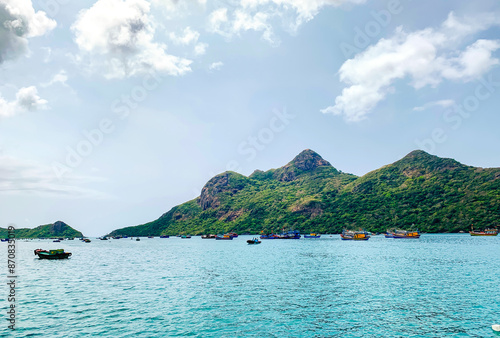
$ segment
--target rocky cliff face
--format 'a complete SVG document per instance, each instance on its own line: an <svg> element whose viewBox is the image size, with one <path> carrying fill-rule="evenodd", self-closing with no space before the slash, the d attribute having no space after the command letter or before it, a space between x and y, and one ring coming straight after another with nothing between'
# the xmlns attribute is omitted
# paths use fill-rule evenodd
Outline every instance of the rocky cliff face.
<svg viewBox="0 0 500 338"><path fill-rule="evenodd" d="M205 210L211 208L217 208L220 204L220 200L221 194L231 195L236 194L239 190L243 189L246 184L247 179L245 176L232 172L226 172L213 177L202 189L201 194L199 199L199 203L202 209Z"/></svg>

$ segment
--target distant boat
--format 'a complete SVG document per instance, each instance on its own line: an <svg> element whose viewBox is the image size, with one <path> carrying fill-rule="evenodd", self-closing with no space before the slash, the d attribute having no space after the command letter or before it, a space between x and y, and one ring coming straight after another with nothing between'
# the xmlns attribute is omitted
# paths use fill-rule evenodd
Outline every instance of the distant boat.
<svg viewBox="0 0 500 338"><path fill-rule="evenodd" d="M283 232L282 234L278 235L277 239L300 239L301 236L299 231L295 230L291 230L287 232Z"/></svg>
<svg viewBox="0 0 500 338"><path fill-rule="evenodd" d="M206 235L202 235L201 238L204 239L215 239L216 237L216 235L212 234L207 234L209 235L204 234Z"/></svg>
<svg viewBox="0 0 500 338"><path fill-rule="evenodd" d="M1 242L7 242L10 240L7 238L3 239L1 239Z"/></svg>
<svg viewBox="0 0 500 338"><path fill-rule="evenodd" d="M218 235L214 238L217 240L233 240L233 236L232 236L229 234L223 234L225 235L220 236L222 235Z"/></svg>
<svg viewBox="0 0 500 338"><path fill-rule="evenodd" d="M364 230L360 231L356 231L346 230L344 229L341 235L340 235L342 240L367 240L370 238L369 234L365 231Z"/></svg>
<svg viewBox="0 0 500 338"><path fill-rule="evenodd" d="M140 238L136 238L136 241L140 241Z"/></svg>
<svg viewBox="0 0 500 338"><path fill-rule="evenodd" d="M55 240L52 241L54 242L61 242L61 240L57 239Z"/></svg>
<svg viewBox="0 0 500 338"><path fill-rule="evenodd" d="M234 238L237 238L238 236L238 234L234 232L230 232L229 235L230 235Z"/></svg>
<svg viewBox="0 0 500 338"><path fill-rule="evenodd" d="M247 240L247 243L250 245L261 244L261 242L258 238L254 238L250 240Z"/></svg>
<svg viewBox="0 0 500 338"><path fill-rule="evenodd" d="M108 238L104 237L102 237L98 239L102 240L108 240Z"/></svg>
<svg viewBox="0 0 500 338"><path fill-rule="evenodd" d="M90 243L92 241L90 239L86 238L82 239L82 241L86 243Z"/></svg>
<svg viewBox="0 0 500 338"><path fill-rule="evenodd" d="M34 249L34 254L39 256L38 257L41 259L64 259L69 258L72 254L73 253L65 252L64 249L50 250L49 251L41 249L36 249L35 251Z"/></svg>
<svg viewBox="0 0 500 338"><path fill-rule="evenodd" d="M320 238L321 236L320 234L312 233L308 235L304 235L304 238Z"/></svg>
<svg viewBox="0 0 500 338"><path fill-rule="evenodd" d="M486 229L484 230L473 230L469 232L471 236L497 236L498 234L498 229Z"/></svg>
<svg viewBox="0 0 500 338"><path fill-rule="evenodd" d="M418 230L412 231L402 230L398 229L394 229L392 230L388 230L385 235L386 238L403 239L417 239L420 237L420 233Z"/></svg>
<svg viewBox="0 0 500 338"><path fill-rule="evenodd" d="M160 238L169 238L169 235L161 235Z"/></svg>
<svg viewBox="0 0 500 338"><path fill-rule="evenodd" d="M262 234L260 237L260 239L277 239L279 235L272 233L270 234Z"/></svg>
<svg viewBox="0 0 500 338"><path fill-rule="evenodd" d="M154 238L154 236L148 236L148 238Z"/></svg>
<svg viewBox="0 0 500 338"><path fill-rule="evenodd" d="M189 239L192 237L189 235L182 235L181 238L184 239Z"/></svg>

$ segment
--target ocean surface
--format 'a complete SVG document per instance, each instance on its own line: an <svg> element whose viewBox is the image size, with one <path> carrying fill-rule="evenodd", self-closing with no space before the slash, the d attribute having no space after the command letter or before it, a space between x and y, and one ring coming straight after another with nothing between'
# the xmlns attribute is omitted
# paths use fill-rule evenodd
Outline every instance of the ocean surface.
<svg viewBox="0 0 500 338"><path fill-rule="evenodd" d="M0 243L2 283L0 305L0 336L37 337L494 337L491 324L500 324L500 237L472 237L467 234L425 234L419 239L386 239L382 235L373 237L368 241L342 241L338 235L323 235L321 239L279 240L263 240L261 245L247 245L245 241L253 236L241 236L231 241L218 241L211 239L143 238L139 241L124 239L103 241L94 239L89 244L77 240L54 243L48 240L17 241L16 331L7 329L7 243ZM73 254L69 260L40 260L32 253L36 248L49 249L63 248Z"/></svg>

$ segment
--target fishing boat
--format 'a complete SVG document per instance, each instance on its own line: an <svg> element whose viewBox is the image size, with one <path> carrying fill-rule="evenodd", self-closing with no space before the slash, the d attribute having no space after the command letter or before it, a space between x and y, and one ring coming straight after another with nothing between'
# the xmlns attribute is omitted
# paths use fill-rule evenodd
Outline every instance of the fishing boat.
<svg viewBox="0 0 500 338"><path fill-rule="evenodd" d="M73 253L65 252L64 249L50 250L37 249L33 251L35 255L38 255L39 259L64 259L69 258L72 254Z"/></svg>
<svg viewBox="0 0 500 338"><path fill-rule="evenodd" d="M214 234L204 234L206 235L202 235L201 238L204 239L215 239L216 237L216 235Z"/></svg>
<svg viewBox="0 0 500 338"><path fill-rule="evenodd" d="M360 231L356 231L348 230L344 229L341 235L340 235L342 240L368 240L370 237L370 235L365 231L364 230Z"/></svg>
<svg viewBox="0 0 500 338"><path fill-rule="evenodd" d="M161 235L160 238L169 238L169 235Z"/></svg>
<svg viewBox="0 0 500 338"><path fill-rule="evenodd" d="M258 238L254 238L250 240L247 240L247 243L250 245L261 244L261 242Z"/></svg>
<svg viewBox="0 0 500 338"><path fill-rule="evenodd" d="M192 237L189 235L182 235L181 238L184 239L189 239Z"/></svg>
<svg viewBox="0 0 500 338"><path fill-rule="evenodd" d="M233 238L237 238L238 236L238 234L234 232L229 232L229 236L230 234Z"/></svg>
<svg viewBox="0 0 500 338"><path fill-rule="evenodd" d="M82 241L86 243L90 243L92 241L90 239L86 238L82 239Z"/></svg>
<svg viewBox="0 0 500 338"><path fill-rule="evenodd" d="M497 236L498 234L498 229L486 229L484 230L473 230L469 232L471 236Z"/></svg>
<svg viewBox="0 0 500 338"><path fill-rule="evenodd" d="M300 232L297 230L289 230L288 232L284 232L276 237L278 238L276 239L300 239L301 237Z"/></svg>
<svg viewBox="0 0 500 338"><path fill-rule="evenodd" d="M233 236L232 236L228 233L229 234L225 234L221 236L222 235L218 235L214 238L217 240L233 240Z"/></svg>
<svg viewBox="0 0 500 338"><path fill-rule="evenodd" d="M320 234L312 233L308 235L307 236L305 233L304 238L320 238L321 236Z"/></svg>
<svg viewBox="0 0 500 338"><path fill-rule="evenodd" d="M269 234L262 234L260 237L260 239L274 239L278 238L278 235L273 233Z"/></svg>
<svg viewBox="0 0 500 338"><path fill-rule="evenodd" d="M403 239L418 239L420 236L420 234L418 230L413 231L401 230L397 229L399 230L395 230L392 232L387 232L393 237L387 237L386 235L386 238Z"/></svg>

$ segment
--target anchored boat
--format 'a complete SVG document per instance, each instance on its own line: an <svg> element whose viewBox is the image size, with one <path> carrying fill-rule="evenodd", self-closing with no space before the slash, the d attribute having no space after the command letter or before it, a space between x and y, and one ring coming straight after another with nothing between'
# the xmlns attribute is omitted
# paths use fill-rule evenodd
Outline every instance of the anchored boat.
<svg viewBox="0 0 500 338"><path fill-rule="evenodd" d="M304 235L304 238L320 238L321 236L320 234L312 233L308 235Z"/></svg>
<svg viewBox="0 0 500 338"><path fill-rule="evenodd" d="M471 236L497 236L498 234L498 229L486 229L484 230L473 230L469 232Z"/></svg>
<svg viewBox="0 0 500 338"><path fill-rule="evenodd" d="M344 229L341 235L340 235L342 240L368 240L370 237L370 235L365 231L364 230L360 231L356 231L346 230Z"/></svg>
<svg viewBox="0 0 500 338"><path fill-rule="evenodd" d="M72 254L73 253L65 252L64 249L50 250L36 249L35 251L34 249L34 254L39 256L38 257L41 259L64 259L69 258Z"/></svg>

